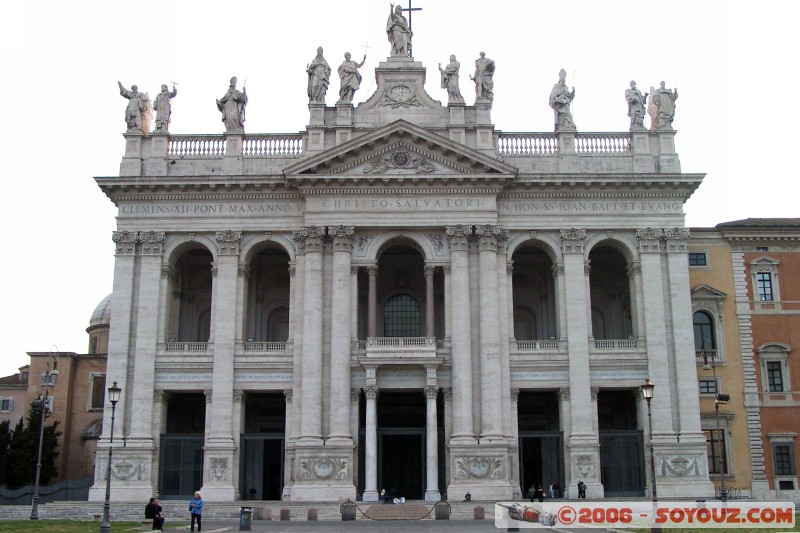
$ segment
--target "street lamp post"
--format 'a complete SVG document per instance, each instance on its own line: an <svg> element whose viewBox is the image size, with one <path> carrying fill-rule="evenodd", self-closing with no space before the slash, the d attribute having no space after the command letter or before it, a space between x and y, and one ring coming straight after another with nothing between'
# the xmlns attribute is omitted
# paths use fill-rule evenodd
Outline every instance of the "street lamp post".
<svg viewBox="0 0 800 533"><path fill-rule="evenodd" d="M110 533L111 529L110 520L110 493L111 471L113 448L113 434L115 415L115 411L116 405L120 398L121 390L117 385L115 380L112 386L108 388L108 399L112 405L111 422L109 435L110 435L108 458L108 462L106 470L106 485L103 516L100 528L100 533Z"/></svg>
<svg viewBox="0 0 800 533"><path fill-rule="evenodd" d="M653 431L651 407L651 399L652 401L655 386L651 383L649 379L645 379L645 383L640 386L643 398L646 400L649 426L649 444L650 456L651 492L653 505L655 514L655 507L657 503L657 495L656 474L654 450L653 439ZM651 527L651 532L661 532L661 527Z"/></svg>
<svg viewBox="0 0 800 533"><path fill-rule="evenodd" d="M39 408L41 412L38 451L35 477L34 492L32 498L32 503L30 520L39 520L38 508L39 498L39 488L42 458L44 425L47 413L48 395L48 387L52 385L51 380L51 376L57 376L58 372L57 368L58 348L54 345L50 351L45 372L42 373L43 380L42 384L45 392L44 397L41 396L32 403ZM53 360L53 369L50 371L50 360Z"/></svg>
<svg viewBox="0 0 800 533"><path fill-rule="evenodd" d="M720 479L720 499L723 503L727 501L727 492L725 482L725 458L723 454L724 450L724 437L721 433L719 409L721 403L729 402L730 398L729 394L720 394L718 384L716 378L715 364L716 350L710 349L703 349L703 355L704 363L703 370L712 370L715 395L715 411L716 435L720 435L720 463L719 467ZM712 436L712 450L714 450L715 440L715 436Z"/></svg>

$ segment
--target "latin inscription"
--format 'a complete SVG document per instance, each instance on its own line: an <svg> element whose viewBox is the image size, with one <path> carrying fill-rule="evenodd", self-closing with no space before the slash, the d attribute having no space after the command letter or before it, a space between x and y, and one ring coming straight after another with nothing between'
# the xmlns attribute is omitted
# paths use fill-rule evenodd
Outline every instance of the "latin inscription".
<svg viewBox="0 0 800 533"><path fill-rule="evenodd" d="M431 209L480 209L485 207L486 203L482 198L424 198L402 199L321 199L320 208L327 210L355 210L359 211L370 210L408 210Z"/></svg>
<svg viewBox="0 0 800 533"><path fill-rule="evenodd" d="M299 215L303 212L303 203L273 202L275 203L243 204L218 203L198 204L143 204L121 205L120 210L120 216L186 216L209 215L215 216L234 215L257 215L264 216L277 215L284 216L292 214Z"/></svg>
<svg viewBox="0 0 800 533"><path fill-rule="evenodd" d="M499 203L499 213L504 214L527 213L578 213L582 212L601 213L650 213L654 212L677 213L682 212L682 203L675 201L584 201L577 202L564 201L504 201Z"/></svg>

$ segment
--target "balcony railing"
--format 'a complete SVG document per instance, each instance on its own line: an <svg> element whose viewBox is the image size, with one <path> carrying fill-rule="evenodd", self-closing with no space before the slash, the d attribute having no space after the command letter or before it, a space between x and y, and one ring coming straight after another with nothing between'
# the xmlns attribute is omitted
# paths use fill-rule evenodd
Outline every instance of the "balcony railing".
<svg viewBox="0 0 800 533"><path fill-rule="evenodd" d="M249 341L244 343L244 352L282 352L286 350L286 342L271 342L261 341L257 342Z"/></svg>
<svg viewBox="0 0 800 533"><path fill-rule="evenodd" d="M521 156L538 155L551 155L559 153L558 135L554 133L501 133L497 140L497 153L501 155L517 155ZM575 154L625 154L631 152L631 144L630 135L626 133L575 133Z"/></svg>
<svg viewBox="0 0 800 533"><path fill-rule="evenodd" d="M179 342L172 341L164 343L164 352L197 352L202 353L208 351L209 342Z"/></svg>
<svg viewBox="0 0 800 533"><path fill-rule="evenodd" d="M638 348L637 347L636 339L600 340L595 339L594 342L594 348L597 350L629 350Z"/></svg>
<svg viewBox="0 0 800 533"><path fill-rule="evenodd" d="M708 358L709 362L718 356L717 349L695 349L695 354L697 359L703 359Z"/></svg>
<svg viewBox="0 0 800 533"><path fill-rule="evenodd" d="M433 337L368 337L365 343L366 357L395 357L403 359L426 358L432 358L436 357L437 347L437 340Z"/></svg>
<svg viewBox="0 0 800 533"><path fill-rule="evenodd" d="M546 340L518 340L512 341L512 345L511 348L520 351L555 351L559 350L559 340L551 339Z"/></svg>

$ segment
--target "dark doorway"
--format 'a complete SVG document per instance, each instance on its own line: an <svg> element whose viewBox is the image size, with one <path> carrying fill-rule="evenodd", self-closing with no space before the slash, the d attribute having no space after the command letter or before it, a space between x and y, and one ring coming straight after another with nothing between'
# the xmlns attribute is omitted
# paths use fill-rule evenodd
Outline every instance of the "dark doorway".
<svg viewBox="0 0 800 533"><path fill-rule="evenodd" d="M417 429L414 433L410 428L396 430L386 429L379 431L379 451L380 463L379 474L380 486L388 491L393 487L398 497L402 496L408 499L419 500L424 498L425 482L424 476L425 470L425 432Z"/></svg>
<svg viewBox="0 0 800 533"><path fill-rule="evenodd" d="M378 491L384 488L388 491L394 487L398 496L402 496L408 499L424 499L425 478L426 401L423 391L418 389L410 391L381 391L377 405L378 425L377 429L378 457Z"/></svg>
<svg viewBox="0 0 800 533"><path fill-rule="evenodd" d="M281 500L284 476L285 397L282 391L274 393L248 394L246 398L244 432L241 436L240 487L241 498L249 500Z"/></svg>
<svg viewBox="0 0 800 533"><path fill-rule="evenodd" d="M563 434L560 430L558 397L556 391L520 391L518 398L518 416L520 479L522 494L526 493L531 486L547 488L554 481L558 481L560 486L564 487Z"/></svg>
<svg viewBox="0 0 800 533"><path fill-rule="evenodd" d="M168 399L166 433L161 435L159 485L160 496L164 499L175 499L189 497L202 486L203 475L203 449L205 422L205 396L201 393L188 394L174 394Z"/></svg>
<svg viewBox="0 0 800 533"><path fill-rule="evenodd" d="M278 436L270 437L266 436L262 437L243 436L241 444L242 448L242 462L244 466L240 477L242 498L248 500L280 500L282 496L283 480L283 450L284 442L283 438Z"/></svg>
<svg viewBox="0 0 800 533"><path fill-rule="evenodd" d="M615 497L644 496L645 484L645 464L642 432L638 428L636 405L638 390L601 390L598 394L598 416L600 447L601 476L605 497Z"/></svg>

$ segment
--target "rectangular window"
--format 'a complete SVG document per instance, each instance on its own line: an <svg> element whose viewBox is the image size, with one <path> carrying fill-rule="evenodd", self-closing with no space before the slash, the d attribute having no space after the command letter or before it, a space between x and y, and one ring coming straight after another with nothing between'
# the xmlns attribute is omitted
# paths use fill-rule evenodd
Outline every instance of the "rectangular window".
<svg viewBox="0 0 800 533"><path fill-rule="evenodd" d="M716 381L712 379L699 379L699 391L701 395L711 395L716 394L717 390L716 385Z"/></svg>
<svg viewBox="0 0 800 533"><path fill-rule="evenodd" d="M773 292L772 281L770 272L757 272L756 276L757 284L757 295L759 301L773 301Z"/></svg>
<svg viewBox="0 0 800 533"><path fill-rule="evenodd" d="M92 392L90 409L103 409L104 405L105 391L105 385L106 379L104 375L93 375L91 386Z"/></svg>
<svg viewBox="0 0 800 533"><path fill-rule="evenodd" d="M767 367L768 389L769 392L783 392L784 390L782 375L782 363L779 361L768 361L766 365Z"/></svg>
<svg viewBox="0 0 800 533"><path fill-rule="evenodd" d="M724 429L717 430L715 429L706 429L704 431L706 438L709 473L713 474L728 473L726 453L726 448L724 438Z"/></svg>
<svg viewBox="0 0 800 533"><path fill-rule="evenodd" d="M794 446L790 443L784 444L773 444L773 453L774 475L778 476L785 475L796 475L796 470L794 458Z"/></svg>
<svg viewBox="0 0 800 533"><path fill-rule="evenodd" d="M0 411L12 411L13 409L13 398L2 398L4 399L0 399Z"/></svg>
<svg viewBox="0 0 800 533"><path fill-rule="evenodd" d="M764 246L757 246L756 249L757 252L766 252L768 251L768 247Z"/></svg>
<svg viewBox="0 0 800 533"><path fill-rule="evenodd" d="M705 252L691 252L688 254L689 262L689 266L707 266L707 257Z"/></svg>

